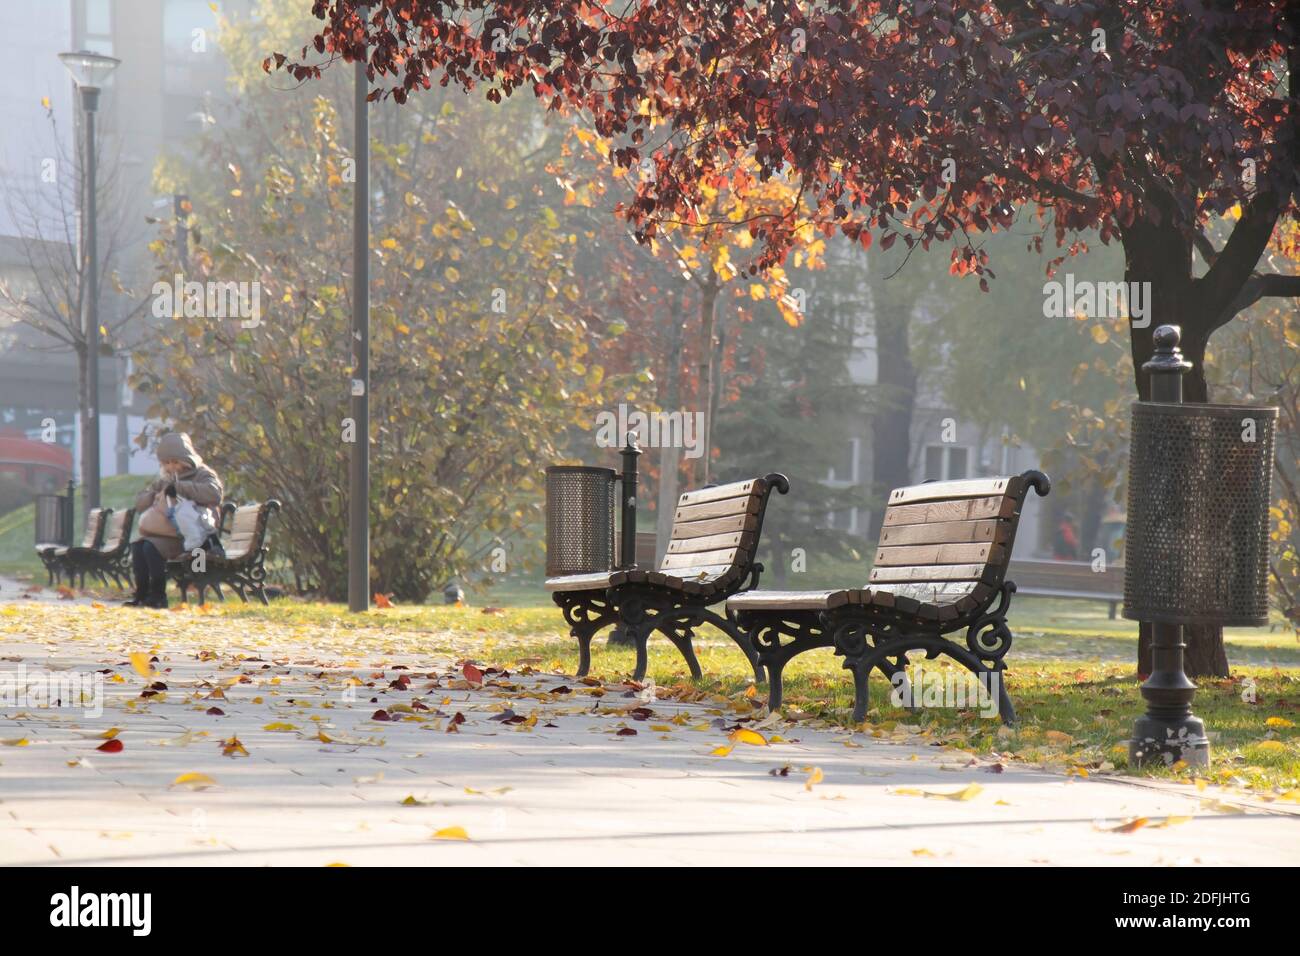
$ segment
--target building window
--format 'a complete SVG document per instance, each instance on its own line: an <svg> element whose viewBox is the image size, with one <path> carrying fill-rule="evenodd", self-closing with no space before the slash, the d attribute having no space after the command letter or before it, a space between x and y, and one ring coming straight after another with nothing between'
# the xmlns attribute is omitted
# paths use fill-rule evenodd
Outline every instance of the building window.
<svg viewBox="0 0 1300 956"><path fill-rule="evenodd" d="M944 444L926 446L923 480L955 480L969 477L969 448L962 446Z"/></svg>
<svg viewBox="0 0 1300 956"><path fill-rule="evenodd" d="M106 55L113 55L112 22L110 0L84 0L84 36L82 46L90 51Z"/></svg>
<svg viewBox="0 0 1300 956"><path fill-rule="evenodd" d="M859 460L860 438L850 438L840 447L840 460L827 471L826 484L836 487L844 487L856 485L859 481Z"/></svg>

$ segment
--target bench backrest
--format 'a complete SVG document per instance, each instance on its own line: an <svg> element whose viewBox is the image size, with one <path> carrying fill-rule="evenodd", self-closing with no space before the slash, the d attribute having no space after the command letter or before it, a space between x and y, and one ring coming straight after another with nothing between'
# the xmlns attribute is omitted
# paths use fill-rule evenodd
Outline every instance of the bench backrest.
<svg viewBox="0 0 1300 956"><path fill-rule="evenodd" d="M89 549L95 549L102 540L107 520L113 509L100 507L91 509L87 514L81 547Z"/></svg>
<svg viewBox="0 0 1300 956"><path fill-rule="evenodd" d="M1000 585L1006 573L1025 496L1030 486L1045 495L1051 483L1040 472L1030 471L1018 476L935 482L897 489L890 493L868 586L935 604L950 604L973 595L978 596Z"/></svg>
<svg viewBox="0 0 1300 956"><path fill-rule="evenodd" d="M105 553L112 553L125 548L129 543L135 515L135 508L129 508L124 510L113 512L106 525L102 541L98 549Z"/></svg>
<svg viewBox="0 0 1300 956"><path fill-rule="evenodd" d="M671 538L659 568L660 572L680 578L698 581L713 581L743 577L753 564L769 494L774 487L784 494L788 489L788 482L783 475L771 474L764 477L686 492L680 496L674 516Z"/></svg>
<svg viewBox="0 0 1300 956"><path fill-rule="evenodd" d="M237 559L256 554L262 550L265 545L265 539L271 513L280 508L280 503L273 498L265 502L249 504L235 508L230 518L228 534L222 538L222 543L227 559Z"/></svg>

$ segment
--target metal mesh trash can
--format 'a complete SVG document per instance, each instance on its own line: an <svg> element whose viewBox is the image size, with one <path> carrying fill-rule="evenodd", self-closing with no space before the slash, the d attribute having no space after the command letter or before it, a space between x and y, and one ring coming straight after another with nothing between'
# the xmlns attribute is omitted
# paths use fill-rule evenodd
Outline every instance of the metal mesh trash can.
<svg viewBox="0 0 1300 956"><path fill-rule="evenodd" d="M45 494L36 496L34 503L35 509L35 544L49 544L71 546L73 534L71 509L68 505L70 498L60 495Z"/></svg>
<svg viewBox="0 0 1300 956"><path fill-rule="evenodd" d="M546 469L546 573L548 577L612 570L614 556L615 514L615 487L616 473L613 469L588 466L551 466Z"/></svg>
<svg viewBox="0 0 1300 956"><path fill-rule="evenodd" d="M1131 619L1176 624L1262 625L1268 621L1267 569L1269 520L1277 408L1152 402L1137 402L1133 405L1125 569L1124 616Z"/></svg>

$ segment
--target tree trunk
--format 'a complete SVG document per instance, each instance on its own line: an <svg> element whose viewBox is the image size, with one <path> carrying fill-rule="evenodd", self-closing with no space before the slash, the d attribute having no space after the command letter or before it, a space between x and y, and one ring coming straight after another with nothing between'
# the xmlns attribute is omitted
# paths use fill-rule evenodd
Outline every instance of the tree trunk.
<svg viewBox="0 0 1300 956"><path fill-rule="evenodd" d="M710 266L707 278L701 284L700 319L699 339L697 347L697 375L696 410L703 414L703 433L701 437L702 454L696 465L697 487L709 484L712 436L711 406L716 309L716 302L720 286L719 278Z"/></svg>
<svg viewBox="0 0 1300 956"><path fill-rule="evenodd" d="M681 449L664 442L659 449L659 480L656 521L656 557L659 562L667 551L678 495L678 485ZM680 369L682 358L684 328L685 284L679 289L677 309L672 312L663 389L659 397L660 409L669 413L678 410L680 402Z"/></svg>
<svg viewBox="0 0 1300 956"><path fill-rule="evenodd" d="M916 400L917 374L910 355L909 329L911 314L910 304L899 304L894 296L882 290L883 282L873 284L874 323L877 360L876 406L871 421L872 455L871 489L873 504L868 535L869 540L877 540L883 521L886 501L891 490L911 483L910 466L910 435Z"/></svg>
<svg viewBox="0 0 1300 956"><path fill-rule="evenodd" d="M1130 345L1139 400L1150 398L1150 379L1141 366L1153 356L1153 331L1162 324L1180 325L1182 332L1180 348L1193 367L1183 378L1183 398L1186 403L1207 403L1208 389L1204 364L1211 317L1203 315L1192 286L1192 247L1190 241L1172 226L1139 221L1126 231L1123 242L1126 257L1125 282L1149 282L1150 295L1144 296L1149 311L1143 328L1130 325ZM1229 677L1229 670L1221 627L1196 625L1183 628L1186 640L1185 671L1189 677ZM1152 672L1151 627L1148 622L1140 622L1137 671L1141 679ZM1173 217L1165 215L1163 223L1171 223Z"/></svg>

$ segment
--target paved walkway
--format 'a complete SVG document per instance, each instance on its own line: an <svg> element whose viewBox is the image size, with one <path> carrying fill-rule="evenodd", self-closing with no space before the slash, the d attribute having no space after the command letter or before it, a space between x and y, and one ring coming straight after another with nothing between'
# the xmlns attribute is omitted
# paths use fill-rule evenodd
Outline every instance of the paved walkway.
<svg viewBox="0 0 1300 956"><path fill-rule="evenodd" d="M400 638L384 636L381 618L369 634L270 628L211 615L46 605L38 634L25 614L0 603L0 693L24 676L38 694L0 700L0 864L326 865L569 864L641 865L810 863L1183 865L1188 864L1294 864L1300 860L1300 815L1261 805L1241 812L1189 787L1152 788L1095 776L1081 779L1007 766L963 752L764 720L741 699L662 699L646 690L550 674L466 669L461 648L438 657L402 651ZM45 707L39 693L47 676L90 680L100 708ZM767 747L728 738L738 724L749 728Z"/></svg>

